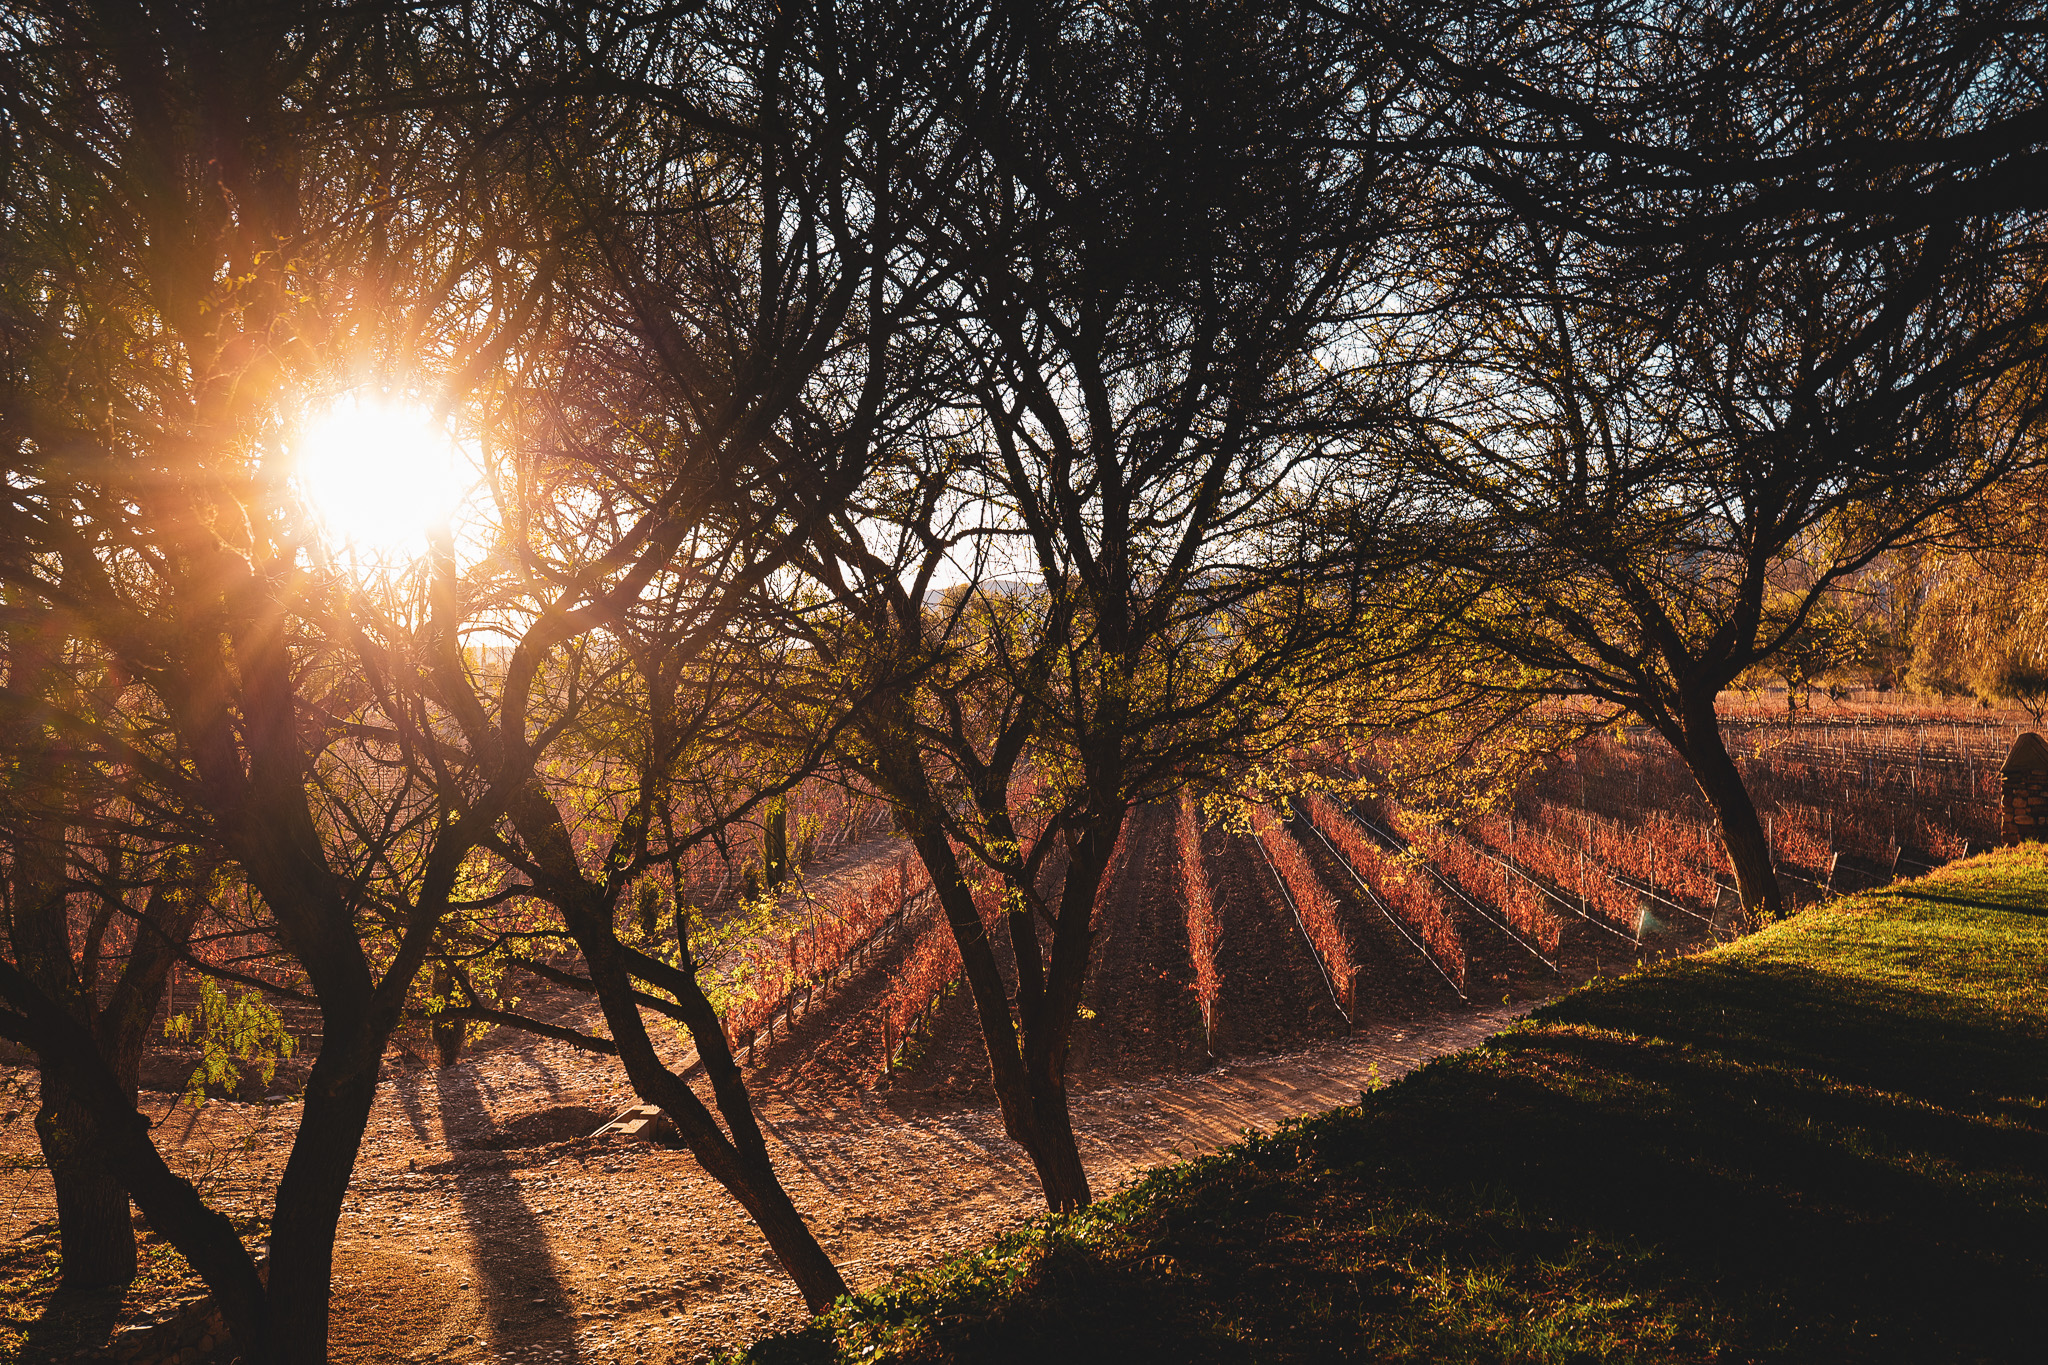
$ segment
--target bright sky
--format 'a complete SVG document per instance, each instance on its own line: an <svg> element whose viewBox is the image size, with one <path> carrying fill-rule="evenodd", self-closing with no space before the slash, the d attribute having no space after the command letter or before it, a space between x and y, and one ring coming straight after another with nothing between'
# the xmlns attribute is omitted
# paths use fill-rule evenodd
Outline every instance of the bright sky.
<svg viewBox="0 0 2048 1365"><path fill-rule="evenodd" d="M402 400L351 394L340 397L307 420L293 449L295 479L319 519L331 548L350 547L377 558L410 558L425 552L427 530L459 509L476 478L474 466L424 406Z"/></svg>

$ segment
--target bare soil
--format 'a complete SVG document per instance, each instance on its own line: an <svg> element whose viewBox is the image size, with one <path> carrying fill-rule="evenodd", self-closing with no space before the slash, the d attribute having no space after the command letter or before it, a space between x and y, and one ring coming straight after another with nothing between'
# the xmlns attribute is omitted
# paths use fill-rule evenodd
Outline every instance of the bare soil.
<svg viewBox="0 0 2048 1365"><path fill-rule="evenodd" d="M587 1134L636 1099L613 1060L500 1029L446 1070L394 1054L357 1166L337 1243L333 1340L336 1361L688 1362L803 1321L804 1307L750 1222L683 1149ZM1204 1047L1174 863L1170 810L1137 811L1123 862L1102 894L1096 962L1070 1065L1076 1131L1096 1190L1105 1194L1162 1162L1219 1149L1249 1130L1356 1098L1362 1088L1481 1039L1580 973L1529 969L1527 954L1464 925L1476 988L1461 1002L1368 905L1347 901L1365 967L1355 1031L1347 1028L1264 863L1245 840L1211 830L1204 848L1223 923L1218 1058ZM986 1060L964 987L944 1001L907 1066L887 1069L877 1007L895 958L885 951L755 1050L751 1080L779 1171L828 1252L858 1289L980 1245L1043 1211L1028 1160L1004 1135L985 1080ZM181 1105L168 1093L144 1095L166 1156L228 1213L261 1221L299 1119L297 1099ZM44 1235L55 1212L33 1133L33 1076L16 1070L0 1131L0 1241ZM813 894L878 875L902 855L885 839L851 850L812 876ZM588 1029L599 1022L586 998L541 992L524 1006ZM120 1316L132 1322L164 1291L138 1286ZM78 1356L37 1353L35 1324L16 1321L32 1340L21 1360ZM665 1045L679 1061L690 1049L676 1036ZM1608 950L1609 970L1635 960Z"/></svg>
<svg viewBox="0 0 2048 1365"><path fill-rule="evenodd" d="M337 1243L333 1348L336 1361L690 1361L803 1321L803 1306L749 1221L685 1152L650 1143L581 1137L632 1099L612 1062L528 1038L443 1070L399 1067L385 1084L359 1161ZM757 1086L778 1168L826 1248L858 1289L977 1246L1043 1211L1028 1164L986 1107L904 1113L868 1093ZM1202 1073L1081 1089L1072 1101L1083 1152L1098 1190L1108 1192L1159 1163L1218 1149L1252 1129L1353 1099L1364 1086L1481 1039L1520 1012L1506 1007L1448 1017L1408 1028L1385 1026L1298 1052L1229 1060ZM197 1111L158 1095L145 1101L169 1158L227 1210L260 1215L286 1156L299 1105L214 1102ZM26 1113L0 1127L0 1238L13 1240L55 1217L46 1175L33 1161L36 1141Z"/></svg>

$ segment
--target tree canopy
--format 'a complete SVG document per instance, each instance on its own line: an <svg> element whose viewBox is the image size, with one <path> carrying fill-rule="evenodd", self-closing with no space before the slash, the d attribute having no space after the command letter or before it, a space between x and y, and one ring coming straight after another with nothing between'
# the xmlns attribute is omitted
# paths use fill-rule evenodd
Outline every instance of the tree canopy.
<svg viewBox="0 0 2048 1365"><path fill-rule="evenodd" d="M134 1270L127 1198L207 1279L245 1360L324 1360L333 1237L388 1045L423 1020L453 1058L468 1024L525 1027L620 1060L818 1308L846 1286L782 1186L697 949L790 863L785 803L803 783L834 783L886 804L925 872L962 961L1005 1122L1057 1210L1091 1197L1067 1110L1065 1060L1094 952L1097 902L1132 810L1189 790L1250 796L1308 781L1324 741L1400 733L1470 755L1548 699L1589 704L1519 748L1619 717L1646 722L1681 755L1715 814L1746 906L1765 917L1783 906L1755 808L1722 739L1717 699L1764 668L1808 680L1859 650L1935 685L2039 701L2042 561L2021 508L2042 472L2048 375L2041 27L2028 6L1213 3L553 5L72 4L0 3L0 751L7 938L0 956L0 1032L35 1051L69 1276L118 1282ZM322 1019L304 1119L270 1219L269 1267L162 1157L135 1107L135 1060L171 963ZM348 524L315 451L335 439L344 483L397 422L448 466L449 492L388 543ZM596 997L603 1035L523 1015L504 976L517 969ZM711 1089L708 1103L655 1046L661 1020L681 1026ZM202 922L262 946L233 966L192 950ZM733 875L701 895L683 869L718 857ZM760 824L760 862L727 857Z"/></svg>

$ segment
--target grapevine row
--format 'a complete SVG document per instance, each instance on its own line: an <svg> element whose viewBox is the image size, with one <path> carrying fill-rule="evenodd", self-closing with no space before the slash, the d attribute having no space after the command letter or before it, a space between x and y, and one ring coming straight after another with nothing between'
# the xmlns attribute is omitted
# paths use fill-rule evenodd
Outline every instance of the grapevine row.
<svg viewBox="0 0 2048 1365"><path fill-rule="evenodd" d="M1299 844L1283 830L1271 809L1260 805L1252 811L1253 828L1259 844L1282 885L1282 889L1317 960L1339 1011L1348 1023L1355 1011L1358 968L1352 943L1339 921L1336 903L1314 871Z"/></svg>
<svg viewBox="0 0 2048 1365"><path fill-rule="evenodd" d="M929 900L930 880L921 864L907 858L861 887L814 903L808 921L791 919L787 938L755 941L743 949L731 979L741 984L726 1001L724 1019L730 1045L751 1049L756 1038L780 1016L793 1016L840 973L861 961L899 930L905 918Z"/></svg>
<svg viewBox="0 0 2048 1365"><path fill-rule="evenodd" d="M1303 800L1312 825L1346 864L1384 914L1451 983L1460 996L1464 993L1467 967L1463 941L1447 911L1441 892L1431 882L1387 855L1357 823L1320 794L1310 793Z"/></svg>
<svg viewBox="0 0 2048 1365"><path fill-rule="evenodd" d="M1562 918L1546 903L1543 895L1526 879L1515 874L1497 860L1482 855L1469 841L1443 828L1410 821L1398 821L1397 832L1425 855L1454 889L1477 908L1490 906L1505 918L1512 935L1549 967L1562 939Z"/></svg>
<svg viewBox="0 0 2048 1365"><path fill-rule="evenodd" d="M1193 967L1195 991L1202 1016L1206 1045L1214 1051L1217 1000L1220 994L1221 976L1215 960L1221 929L1201 847L1200 824L1193 796L1182 793L1176 825L1180 877L1185 907L1189 948Z"/></svg>
<svg viewBox="0 0 2048 1365"><path fill-rule="evenodd" d="M1482 845L1512 860L1517 867L1565 895L1565 905L1576 899L1579 912L1633 938L1638 935L1641 923L1641 910L1637 894L1622 887L1601 869L1595 868L1589 877L1585 852L1567 848L1531 828L1496 814L1475 819L1470 828Z"/></svg>

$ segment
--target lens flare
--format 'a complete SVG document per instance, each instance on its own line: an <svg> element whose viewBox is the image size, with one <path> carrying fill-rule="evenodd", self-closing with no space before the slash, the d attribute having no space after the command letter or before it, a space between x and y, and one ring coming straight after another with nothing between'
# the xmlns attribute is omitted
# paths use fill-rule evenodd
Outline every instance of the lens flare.
<svg viewBox="0 0 2048 1365"><path fill-rule="evenodd" d="M469 472L458 448L425 408L398 401L344 396L306 421L293 448L295 480L332 545L353 547L376 555L418 554L424 550L428 530L451 515L462 501Z"/></svg>

